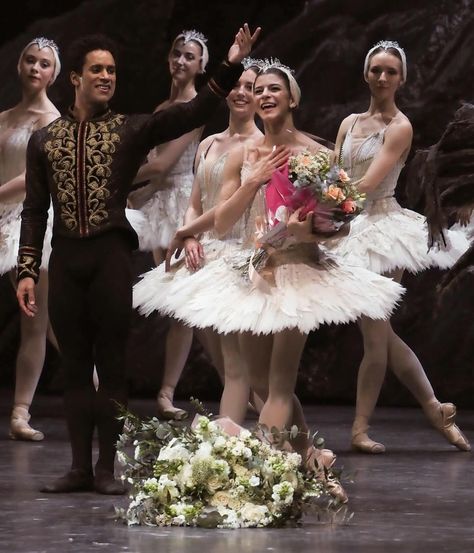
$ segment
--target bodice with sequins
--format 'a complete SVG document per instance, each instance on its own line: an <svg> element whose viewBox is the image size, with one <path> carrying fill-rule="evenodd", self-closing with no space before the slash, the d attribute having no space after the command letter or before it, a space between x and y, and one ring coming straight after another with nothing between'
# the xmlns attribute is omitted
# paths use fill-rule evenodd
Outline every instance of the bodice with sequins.
<svg viewBox="0 0 474 553"><path fill-rule="evenodd" d="M340 161L342 165L348 172L353 181L358 180L364 176L372 162L382 147L384 142L385 132L388 126L379 131L366 136L362 136L354 135L351 128L346 135L341 150ZM375 189L367 192L367 200L372 201L393 197L400 173L404 165L404 161L400 158L394 166Z"/></svg>

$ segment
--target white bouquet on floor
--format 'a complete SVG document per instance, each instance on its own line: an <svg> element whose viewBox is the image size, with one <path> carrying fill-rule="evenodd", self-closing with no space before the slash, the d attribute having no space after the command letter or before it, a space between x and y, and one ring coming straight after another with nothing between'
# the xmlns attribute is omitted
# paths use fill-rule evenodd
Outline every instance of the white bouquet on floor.
<svg viewBox="0 0 474 553"><path fill-rule="evenodd" d="M299 521L306 507L311 505L319 510L336 507L341 504L333 497L335 488L342 489L330 466L320 466L307 471L299 454L278 449L261 439L255 434L234 424L228 419L213 420L206 416L197 416L192 427L160 422L156 417L144 422L128 412L125 416L125 430L118 444L119 459L125 467L123 476L131 485L130 503L127 509L119 510L119 514L131 525L140 524L163 526L197 526L211 528L237 528L294 525ZM127 455L126 450L132 443L134 447L133 455ZM229 431L229 425L239 429L238 434ZM332 465L334 457L326 464Z"/></svg>

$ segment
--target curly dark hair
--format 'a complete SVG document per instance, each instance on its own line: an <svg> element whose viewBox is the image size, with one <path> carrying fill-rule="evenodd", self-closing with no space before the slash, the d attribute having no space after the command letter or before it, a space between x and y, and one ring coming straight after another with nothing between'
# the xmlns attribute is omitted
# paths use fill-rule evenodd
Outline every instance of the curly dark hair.
<svg viewBox="0 0 474 553"><path fill-rule="evenodd" d="M81 74L84 66L86 55L90 52L96 50L102 50L109 51L117 64L118 47L114 40L103 34L92 34L77 38L69 45L66 56L68 70Z"/></svg>

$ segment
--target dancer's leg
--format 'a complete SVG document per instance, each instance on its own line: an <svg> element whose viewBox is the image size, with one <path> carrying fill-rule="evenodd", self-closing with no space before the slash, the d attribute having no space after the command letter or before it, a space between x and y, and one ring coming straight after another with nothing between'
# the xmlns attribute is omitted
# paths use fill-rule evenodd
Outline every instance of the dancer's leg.
<svg viewBox="0 0 474 553"><path fill-rule="evenodd" d="M261 405L260 413L268 397L269 382L268 381L274 339L274 335L261 336L257 336L250 333L244 333L239 336L240 351L248 374L251 390L257 399L257 404ZM295 424L302 433L307 432L308 428L304 415L302 407L297 397L293 392L292 399L292 415L291 426ZM301 453L306 450L309 444L308 440L301 434L296 440L292 440L292 445L296 451Z"/></svg>
<svg viewBox="0 0 474 553"><path fill-rule="evenodd" d="M456 410L455 406L449 403L441 404L437 398L422 365L414 352L390 327L388 339L388 362L390 368L398 378L407 388L421 405L427 417L433 426L443 434L448 441L460 449L466 451L470 450L469 443L454 422ZM396 277L399 282L402 276L400 272Z"/></svg>
<svg viewBox="0 0 474 553"><path fill-rule="evenodd" d="M58 241L51 255L49 279L51 293L49 297L49 310L52 326L58 341L61 353L61 362L64 375L64 405L72 455L71 471L44 487L43 491L53 493L78 491L92 489L92 440L94 428L94 404L95 392L92 381L93 362L93 332L87 306L87 287L81 279L69 249L70 241Z"/></svg>
<svg viewBox="0 0 474 553"><path fill-rule="evenodd" d="M239 339L237 334L220 335L225 372L225 377L224 388L220 404L220 415L227 416L231 418L236 423L240 424L244 421L247 410L249 398L249 382L243 359L240 354Z"/></svg>
<svg viewBox="0 0 474 553"><path fill-rule="evenodd" d="M293 396L296 384L297 375L301 357L307 336L296 329L290 329L278 333L273 336L273 344L268 377L268 396L260 414L259 422L270 428L274 426L279 429L289 428L293 420Z"/></svg>
<svg viewBox="0 0 474 553"><path fill-rule="evenodd" d="M94 280L90 283L88 300L94 334L94 348L99 387L95 396L95 418L98 431L99 455L95 468L94 486L96 491L105 494L120 494L125 492L122 483L114 480L114 465L117 441L123 429L123 421L118 419L120 406L127 407L126 354L126 349L132 313L132 267L130 246L123 236L113 234L102 239L108 255L103 255L94 274Z"/></svg>
<svg viewBox="0 0 474 553"><path fill-rule="evenodd" d="M224 385L224 362L221 344L220 335L215 331L211 329L198 329L194 329L195 334L211 361L219 376L222 385Z"/></svg>
<svg viewBox="0 0 474 553"><path fill-rule="evenodd" d="M166 337L165 354L165 361L163 377L160 389L157 396L158 410L160 415L168 419L183 420L188 414L185 410L174 407L173 401L175 390L189 355L191 349L193 336L193 329L176 320L171 320L169 329Z"/></svg>
<svg viewBox="0 0 474 553"><path fill-rule="evenodd" d="M16 376L14 400L14 404L11 417L10 436L13 439L40 441L44 438L43 433L32 428L28 423L30 417L29 411L44 364L46 349L46 338L48 326L48 276L45 271L41 271L40 278L35 290L35 296L38 312L34 318L27 317L21 312L20 317L20 345L16 361Z"/></svg>
<svg viewBox="0 0 474 553"><path fill-rule="evenodd" d="M364 355L358 371L356 409L352 430L352 446L356 449L369 453L381 453L386 450L383 445L373 441L367 436L369 422L375 408L386 373L388 358L388 338L390 331L389 321L375 320L362 317L358 323L363 337Z"/></svg>

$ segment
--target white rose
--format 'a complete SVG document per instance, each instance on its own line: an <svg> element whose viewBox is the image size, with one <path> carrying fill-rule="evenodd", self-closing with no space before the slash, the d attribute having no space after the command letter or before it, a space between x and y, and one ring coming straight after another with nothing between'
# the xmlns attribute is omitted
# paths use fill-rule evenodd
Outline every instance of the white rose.
<svg viewBox="0 0 474 553"><path fill-rule="evenodd" d="M251 487L255 487L259 486L260 482L260 478L258 476L254 475L249 479L249 484Z"/></svg>

